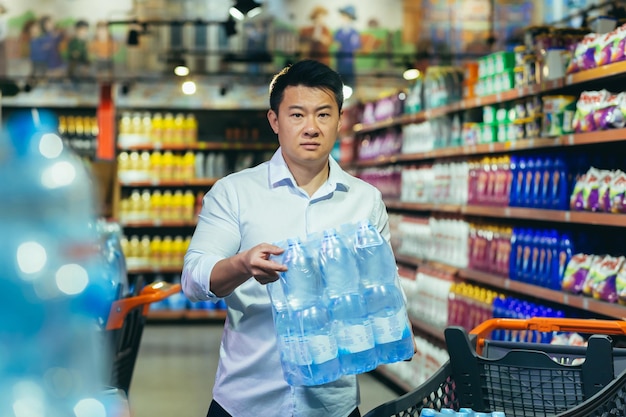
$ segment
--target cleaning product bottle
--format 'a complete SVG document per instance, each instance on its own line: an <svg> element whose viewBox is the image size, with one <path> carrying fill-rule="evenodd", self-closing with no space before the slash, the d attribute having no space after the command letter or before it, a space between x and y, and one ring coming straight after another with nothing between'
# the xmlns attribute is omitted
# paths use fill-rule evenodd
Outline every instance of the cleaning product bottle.
<svg viewBox="0 0 626 417"><path fill-rule="evenodd" d="M551 183L551 191L549 195L551 202L550 207L557 210L567 210L569 205L570 185L568 181L568 170L564 157L557 157L554 161L554 166Z"/></svg>

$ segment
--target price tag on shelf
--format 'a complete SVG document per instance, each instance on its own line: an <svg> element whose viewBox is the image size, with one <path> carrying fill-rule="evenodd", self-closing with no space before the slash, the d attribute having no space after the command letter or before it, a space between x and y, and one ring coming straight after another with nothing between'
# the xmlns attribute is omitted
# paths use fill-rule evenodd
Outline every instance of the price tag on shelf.
<svg viewBox="0 0 626 417"><path fill-rule="evenodd" d="M499 93L496 93L496 100L499 104L502 100L502 96L501 92L497 92Z"/></svg>
<svg viewBox="0 0 626 417"><path fill-rule="evenodd" d="M474 107L478 107L482 105L482 101L481 97L475 97L474 100Z"/></svg>
<svg viewBox="0 0 626 417"><path fill-rule="evenodd" d="M563 293L562 302L562 304L568 305L569 307L569 295L565 293Z"/></svg>
<svg viewBox="0 0 626 417"><path fill-rule="evenodd" d="M587 298L583 298L582 305L583 309L588 310L589 308L589 299Z"/></svg>
<svg viewBox="0 0 626 417"><path fill-rule="evenodd" d="M162 225L163 224L161 219L155 219L153 222L155 227L161 227Z"/></svg>
<svg viewBox="0 0 626 417"><path fill-rule="evenodd" d="M162 150L163 146L164 145L160 142L155 142L153 145L154 150Z"/></svg>
<svg viewBox="0 0 626 417"><path fill-rule="evenodd" d="M571 213L570 211L566 211L564 214L564 221L566 222L570 222L571 220Z"/></svg>
<svg viewBox="0 0 626 417"><path fill-rule="evenodd" d="M424 114L426 119L431 119L432 115L432 113L430 109L426 109L428 110L425 110Z"/></svg>
<svg viewBox="0 0 626 417"><path fill-rule="evenodd" d="M491 153L493 153L495 149L494 143L489 143L488 146L488 151Z"/></svg>
<svg viewBox="0 0 626 417"><path fill-rule="evenodd" d="M569 134L567 137L567 141L568 145L574 145L575 141L574 135L573 134Z"/></svg>
<svg viewBox="0 0 626 417"><path fill-rule="evenodd" d="M518 98L525 96L525 90L523 86L519 86L517 89L517 92Z"/></svg>
<svg viewBox="0 0 626 417"><path fill-rule="evenodd" d="M570 74L565 77L565 85L569 85L573 84L573 74Z"/></svg>
<svg viewBox="0 0 626 417"><path fill-rule="evenodd" d="M510 290L511 283L510 279L505 279L504 282L504 288L508 290L509 288Z"/></svg>
<svg viewBox="0 0 626 417"><path fill-rule="evenodd" d="M504 210L504 216L506 217L510 217L511 215L511 209L509 207L505 207Z"/></svg>

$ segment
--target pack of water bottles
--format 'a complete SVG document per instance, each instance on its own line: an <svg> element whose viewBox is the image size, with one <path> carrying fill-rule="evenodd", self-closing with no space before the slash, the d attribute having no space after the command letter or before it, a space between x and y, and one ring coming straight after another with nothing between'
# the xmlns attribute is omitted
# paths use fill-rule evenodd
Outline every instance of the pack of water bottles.
<svg viewBox="0 0 626 417"><path fill-rule="evenodd" d="M267 286L273 308L273 314L284 378L291 385L318 385L334 381L343 375L363 373L371 370L379 365L409 359L413 354L413 338L403 295L400 289L395 261L390 245L367 220L316 233L303 240L296 238L276 243L285 251L272 259L287 266L288 270L280 275L280 279Z"/></svg>

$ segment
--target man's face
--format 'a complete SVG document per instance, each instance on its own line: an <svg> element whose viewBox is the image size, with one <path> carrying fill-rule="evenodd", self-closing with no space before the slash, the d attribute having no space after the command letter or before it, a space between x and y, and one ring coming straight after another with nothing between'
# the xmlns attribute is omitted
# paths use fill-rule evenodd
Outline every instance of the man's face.
<svg viewBox="0 0 626 417"><path fill-rule="evenodd" d="M317 88L313 88L302 86L289 86L284 90L283 99L280 104L278 114L271 110L268 113L268 119L273 130L277 134L284 158L289 166L296 164L302 166L318 167L321 162L326 162L336 140L341 124L341 116L333 92Z"/></svg>

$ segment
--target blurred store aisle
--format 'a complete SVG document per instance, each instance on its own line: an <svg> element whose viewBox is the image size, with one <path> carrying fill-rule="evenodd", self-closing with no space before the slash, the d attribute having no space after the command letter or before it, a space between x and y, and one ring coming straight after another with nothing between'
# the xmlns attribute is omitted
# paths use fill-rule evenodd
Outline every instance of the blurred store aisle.
<svg viewBox="0 0 626 417"><path fill-rule="evenodd" d="M134 417L204 417L211 398L212 385L217 363L221 333L221 325L217 324L201 325L149 325L145 328L130 390L130 402ZM397 394L370 375L359 375L360 381L362 402L360 409L363 414L379 404L397 397Z"/></svg>

